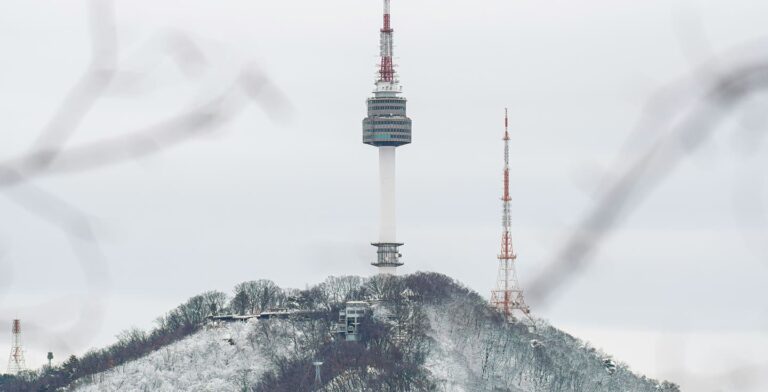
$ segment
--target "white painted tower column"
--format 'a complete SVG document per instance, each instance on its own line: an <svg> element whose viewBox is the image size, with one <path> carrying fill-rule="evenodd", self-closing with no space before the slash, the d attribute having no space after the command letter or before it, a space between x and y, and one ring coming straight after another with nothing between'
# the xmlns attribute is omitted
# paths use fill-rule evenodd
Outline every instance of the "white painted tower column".
<svg viewBox="0 0 768 392"><path fill-rule="evenodd" d="M380 192L380 223L379 242L384 243L396 243L396 216L395 212L396 208L395 188L396 170L396 147L379 147Z"/></svg>

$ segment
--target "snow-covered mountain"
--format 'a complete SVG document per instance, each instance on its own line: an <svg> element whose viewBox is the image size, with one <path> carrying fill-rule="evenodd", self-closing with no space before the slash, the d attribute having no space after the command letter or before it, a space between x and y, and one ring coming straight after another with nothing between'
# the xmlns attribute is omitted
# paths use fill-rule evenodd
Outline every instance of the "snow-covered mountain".
<svg viewBox="0 0 768 392"><path fill-rule="evenodd" d="M220 392L249 390L250 385L261 378L265 372L272 370L273 361L280 356L290 356L296 349L296 339L301 333L294 323L286 320L273 320L260 323L240 322L209 325L202 330L180 341L155 351L145 357L115 367L111 370L81 379L73 384L74 390L86 392L107 391L212 391Z"/></svg>
<svg viewBox="0 0 768 392"><path fill-rule="evenodd" d="M59 370L72 378L67 389L86 392L107 391L316 391L330 392L443 391L459 392L492 391L522 392L545 391L596 391L671 392L680 390L675 384L653 380L632 373L625 365L583 342L539 320L535 323L507 323L477 294L443 275L420 273L398 278L330 278L321 285L305 290L282 290L267 281L248 282L238 286L232 299L224 303L219 295L206 294L201 300L192 300L165 316L158 328L173 332L186 325L183 320L197 320L200 325L188 336L154 349L147 354L98 372L84 371L85 358ZM134 331L123 336L121 345L104 350L99 358L118 358L131 357L124 353L160 340L155 330L149 335ZM284 307L282 312L266 313L260 318L201 321L200 312L251 314L277 305ZM344 304L356 300L354 307L367 306L366 314L359 314ZM322 361L320 383L316 383L314 361ZM348 339L340 331L354 331ZM355 322L339 324L341 317Z"/></svg>

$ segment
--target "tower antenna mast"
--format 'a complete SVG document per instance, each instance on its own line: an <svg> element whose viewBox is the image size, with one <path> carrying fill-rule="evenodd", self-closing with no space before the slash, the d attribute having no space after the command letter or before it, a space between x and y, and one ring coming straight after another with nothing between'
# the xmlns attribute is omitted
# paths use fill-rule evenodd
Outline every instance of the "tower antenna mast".
<svg viewBox="0 0 768 392"><path fill-rule="evenodd" d="M391 5L390 0L384 0L384 22L381 31L380 53L381 61L379 75L381 81L390 82L394 82L395 76L393 60L393 30L391 26Z"/></svg>
<svg viewBox="0 0 768 392"><path fill-rule="evenodd" d="M503 195L501 199L503 204L501 248L498 258L499 263L496 287L491 293L491 305L496 309L510 322L515 320L514 313L517 311L530 320L530 310L523 299L523 291L519 284L515 267L516 257L513 247L511 235L511 219L510 204L511 198L509 188L509 140L510 142L508 112L505 108L504 131L504 158L503 181Z"/></svg>

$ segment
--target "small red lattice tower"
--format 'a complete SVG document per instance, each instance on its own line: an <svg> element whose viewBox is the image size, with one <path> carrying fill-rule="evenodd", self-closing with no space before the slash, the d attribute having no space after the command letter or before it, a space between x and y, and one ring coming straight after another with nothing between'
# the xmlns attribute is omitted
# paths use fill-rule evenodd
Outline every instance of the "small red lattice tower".
<svg viewBox="0 0 768 392"><path fill-rule="evenodd" d="M491 293L491 305L506 317L509 323L516 319L514 314L516 311L530 320L530 310L524 300L523 291L519 284L515 267L516 255L513 249L511 234L511 226L509 180L509 143L508 114L505 109L504 157L503 186L503 206L501 250L498 256L499 264L498 276L495 289Z"/></svg>
<svg viewBox="0 0 768 392"><path fill-rule="evenodd" d="M21 342L21 325L20 320L16 319L12 321L12 346L8 362L8 374L17 374L26 369L23 348Z"/></svg>

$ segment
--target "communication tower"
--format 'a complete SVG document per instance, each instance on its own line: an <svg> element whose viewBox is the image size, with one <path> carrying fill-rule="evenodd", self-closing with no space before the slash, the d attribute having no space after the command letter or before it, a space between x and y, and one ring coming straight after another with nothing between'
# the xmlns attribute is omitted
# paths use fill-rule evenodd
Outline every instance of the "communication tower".
<svg viewBox="0 0 768 392"><path fill-rule="evenodd" d="M19 318L12 321L12 346L8 362L8 368L7 372L10 374L17 374L26 369L23 347L21 341L21 324Z"/></svg>
<svg viewBox="0 0 768 392"><path fill-rule="evenodd" d="M511 322L515 320L514 312L518 312L530 320L530 310L524 301L523 292L518 281L515 264L516 256L513 247L511 235L511 224L509 180L509 123L507 110L505 108L504 133L504 158L503 181L503 194L502 198L503 204L501 250L498 256L499 263L497 280L495 289L491 293L491 305L504 315L507 321Z"/></svg>
<svg viewBox="0 0 768 392"><path fill-rule="evenodd" d="M396 241L395 194L396 158L395 148L411 143L411 119L406 116L406 99L400 96L402 90L398 80L393 59L393 31L391 23L390 0L384 0L384 15L383 26L380 31L380 64L373 96L367 99L367 116L363 121L363 143L377 147L379 151L380 203L380 218L379 241L371 244L377 248L377 259L372 264L378 268L380 274L396 274L396 268L402 265L399 247L405 244Z"/></svg>

